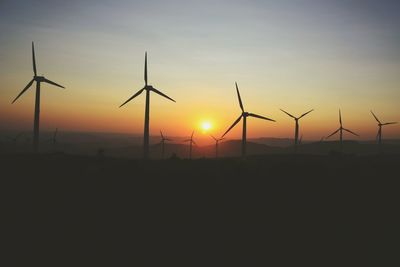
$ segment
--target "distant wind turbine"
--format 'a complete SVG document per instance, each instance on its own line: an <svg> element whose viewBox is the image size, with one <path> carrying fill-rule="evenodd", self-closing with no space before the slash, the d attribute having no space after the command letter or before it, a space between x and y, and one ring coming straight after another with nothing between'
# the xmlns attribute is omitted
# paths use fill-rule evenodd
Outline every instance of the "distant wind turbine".
<svg viewBox="0 0 400 267"><path fill-rule="evenodd" d="M294 116L282 109L280 109L281 111L285 113L289 116L293 118L295 121L295 135L294 140L295 152L297 152L297 148L299 141L298 143L299 126L299 119L300 119L308 114L314 110L315 109L312 109L298 117L296 117Z"/></svg>
<svg viewBox="0 0 400 267"><path fill-rule="evenodd" d="M194 132L194 130L191 135L190 139L187 139L183 141L185 142L189 142L189 159L192 159L192 146L193 144L196 145L196 143L193 138Z"/></svg>
<svg viewBox="0 0 400 267"><path fill-rule="evenodd" d="M255 114L247 112L244 109L240 95L237 83L235 82L237 94L239 102L240 107L242 112L241 114L237 119L228 129L222 136L222 138L243 118L242 138L242 157L246 157L246 123L247 117L253 117L266 120L275 122L275 120Z"/></svg>
<svg viewBox="0 0 400 267"><path fill-rule="evenodd" d="M34 43L32 41L32 52L33 70L34 74L33 78L20 93L12 102L13 103L26 91L30 88L34 81L36 81L36 88L35 109L34 119L33 140L33 146L34 152L38 152L39 136L39 129L40 107L40 88L41 82L43 82L62 88L66 88L54 82L47 79L43 76L37 76L36 62L35 59Z"/></svg>
<svg viewBox="0 0 400 267"><path fill-rule="evenodd" d="M162 159L164 159L164 154L165 148L164 150L165 146L165 141L172 141L171 139L164 137L164 136L161 130L160 131L161 137L162 153Z"/></svg>
<svg viewBox="0 0 400 267"><path fill-rule="evenodd" d="M373 116L378 123L378 130L377 135L376 137L378 142L379 150L381 150L382 140L382 126L394 124L398 123L396 122L381 123L381 122L377 117L372 111L371 109L371 112Z"/></svg>
<svg viewBox="0 0 400 267"><path fill-rule="evenodd" d="M52 138L48 140L51 141L54 146L57 142L56 137L58 132L58 128L56 128Z"/></svg>
<svg viewBox="0 0 400 267"><path fill-rule="evenodd" d="M223 140L224 139L223 137L219 138L217 138L212 135L209 135L214 139L215 143L215 157L218 158L218 148L219 142Z"/></svg>
<svg viewBox="0 0 400 267"><path fill-rule="evenodd" d="M149 155L149 126L150 104L150 91L151 91L160 95L174 102L176 102L175 100L169 97L163 93L152 86L148 85L147 66L147 53L146 51L145 55L144 76L145 86L136 93L126 101L122 104L121 103L120 108L133 99L138 96L144 91L146 91L145 115L144 126L144 148L143 153L144 159L148 159Z"/></svg>
<svg viewBox="0 0 400 267"><path fill-rule="evenodd" d="M342 151L343 145L343 130L348 132L356 136L360 136L359 135L355 133L350 130L343 127L342 124L341 112L339 108L339 119L340 127L338 129L328 136L325 138L327 139L334 135L338 132L339 132L340 142L340 148Z"/></svg>

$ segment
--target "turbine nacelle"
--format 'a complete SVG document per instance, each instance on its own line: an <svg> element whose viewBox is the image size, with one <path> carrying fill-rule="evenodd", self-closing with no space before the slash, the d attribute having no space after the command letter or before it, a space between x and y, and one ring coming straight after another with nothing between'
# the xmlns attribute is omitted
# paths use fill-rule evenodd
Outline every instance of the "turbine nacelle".
<svg viewBox="0 0 400 267"><path fill-rule="evenodd" d="M33 76L33 79L37 82L45 82L46 80L47 79L43 76Z"/></svg>

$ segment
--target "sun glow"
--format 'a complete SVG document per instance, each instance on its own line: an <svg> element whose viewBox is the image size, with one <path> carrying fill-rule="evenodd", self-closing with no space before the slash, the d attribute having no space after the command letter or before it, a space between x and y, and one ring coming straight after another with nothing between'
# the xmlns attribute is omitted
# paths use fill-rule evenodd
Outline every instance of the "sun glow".
<svg viewBox="0 0 400 267"><path fill-rule="evenodd" d="M212 125L210 121L203 121L201 124L201 128L204 132L208 132L212 127Z"/></svg>

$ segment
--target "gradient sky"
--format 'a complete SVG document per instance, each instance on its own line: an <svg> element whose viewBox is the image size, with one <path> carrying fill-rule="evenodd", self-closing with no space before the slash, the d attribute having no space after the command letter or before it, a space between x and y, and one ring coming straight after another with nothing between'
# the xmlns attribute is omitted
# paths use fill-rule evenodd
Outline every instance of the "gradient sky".
<svg viewBox="0 0 400 267"><path fill-rule="evenodd" d="M177 100L176 104L152 94L150 132L157 135L160 128L169 135L187 135L204 120L210 120L214 127L211 132L215 135L221 135L240 114L233 82L238 81L245 108L249 111L275 119L277 124L250 118L248 122L248 137L268 136L275 137L293 137L294 121L278 110L282 107L296 116L312 108L316 110L301 121L301 131L306 139L318 139L338 128L337 109L342 108L344 126L361 134L361 139L373 139L377 131L376 123L368 110L373 109L382 121L400 121L400 1L339 0L335 1L314 0L270 1L263 0L141 1L17 1L1 0L0 5L0 129L16 129L31 130L33 122L34 98L33 87L12 106L11 102L32 77L31 41L35 42L38 73L65 86L65 90L46 85L42 86L41 117L41 130L51 130L57 127L64 130L139 133L143 132L144 94L122 108L117 107L144 85L143 76L144 51L149 51L149 83ZM400 125L384 128L384 137L400 138ZM241 133L240 124L228 137L237 139Z"/></svg>

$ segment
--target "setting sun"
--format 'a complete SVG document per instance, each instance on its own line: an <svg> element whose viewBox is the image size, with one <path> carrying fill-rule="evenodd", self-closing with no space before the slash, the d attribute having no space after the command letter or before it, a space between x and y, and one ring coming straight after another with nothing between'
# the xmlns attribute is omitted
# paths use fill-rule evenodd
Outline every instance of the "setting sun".
<svg viewBox="0 0 400 267"><path fill-rule="evenodd" d="M205 132L209 131L212 127L212 125L210 121L203 121L201 124L201 129Z"/></svg>

